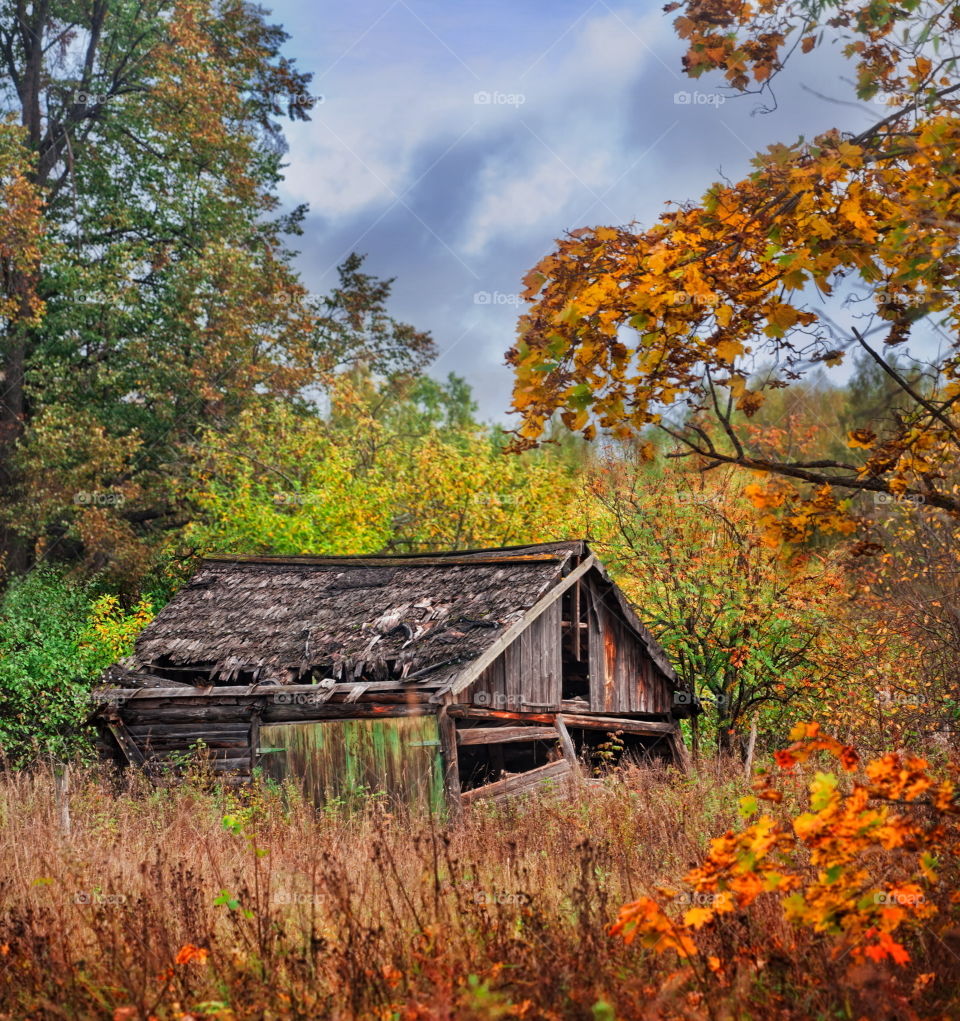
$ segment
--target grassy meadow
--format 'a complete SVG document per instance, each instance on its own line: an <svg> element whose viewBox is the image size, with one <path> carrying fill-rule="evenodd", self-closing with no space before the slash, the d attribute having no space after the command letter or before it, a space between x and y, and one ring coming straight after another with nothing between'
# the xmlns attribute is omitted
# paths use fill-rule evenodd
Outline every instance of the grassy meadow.
<svg viewBox="0 0 960 1021"><path fill-rule="evenodd" d="M717 971L630 944L609 932L622 904L672 885L704 857L710 838L739 825L739 800L751 790L735 763L713 761L691 775L631 766L568 790L552 790L499 807L471 808L457 825L374 802L366 812L319 811L293 789L266 784L241 794L211 787L201 773L181 785L76 768L66 781L43 769L0 776L0 1019L104 1018L131 1021L202 1018L331 1019L674 1018L911 1018L910 990L919 990L927 1016L955 1017L960 962L946 946L931 945L908 966L867 979L836 953L836 942L786 925L774 899L761 897L748 910L722 921L706 938L704 960L727 962ZM804 775L795 780L777 811L789 814L801 807Z"/></svg>

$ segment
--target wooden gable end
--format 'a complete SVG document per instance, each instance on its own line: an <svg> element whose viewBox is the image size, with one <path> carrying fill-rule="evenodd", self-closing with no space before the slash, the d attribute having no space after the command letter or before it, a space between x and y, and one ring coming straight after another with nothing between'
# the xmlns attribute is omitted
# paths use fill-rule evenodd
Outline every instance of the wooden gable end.
<svg viewBox="0 0 960 1021"><path fill-rule="evenodd" d="M583 585L587 593L590 690L590 711L601 713L636 713L666 715L672 710L673 686L650 656L645 643L624 617L616 601L609 599L592 578Z"/></svg>
<svg viewBox="0 0 960 1021"><path fill-rule="evenodd" d="M668 716L672 711L673 681L651 655L647 639L623 609L624 599L600 570L589 570L573 584L558 592L555 599L519 632L469 686L457 693L455 701L491 710L519 713L556 711L578 699L586 712L609 714L651 714Z"/></svg>

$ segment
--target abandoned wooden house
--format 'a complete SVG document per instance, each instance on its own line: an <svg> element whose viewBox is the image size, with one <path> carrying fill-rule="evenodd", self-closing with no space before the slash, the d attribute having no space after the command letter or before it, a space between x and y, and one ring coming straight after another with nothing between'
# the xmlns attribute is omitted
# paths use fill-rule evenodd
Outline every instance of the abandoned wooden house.
<svg viewBox="0 0 960 1021"><path fill-rule="evenodd" d="M141 634L132 659L109 670L94 714L103 750L122 763L144 766L177 764L198 747L230 782L246 781L256 772L299 781L318 799L384 792L401 800L461 803L513 795L538 783L567 777L600 749L619 748L681 763L685 755L677 720L696 709L663 653L584 541L426 555L341 557L257 556L206 559L192 579Z"/></svg>

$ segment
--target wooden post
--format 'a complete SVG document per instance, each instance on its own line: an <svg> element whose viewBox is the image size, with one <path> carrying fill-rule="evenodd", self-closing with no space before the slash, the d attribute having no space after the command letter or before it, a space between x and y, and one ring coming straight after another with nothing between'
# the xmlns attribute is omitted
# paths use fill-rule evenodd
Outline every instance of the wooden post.
<svg viewBox="0 0 960 1021"><path fill-rule="evenodd" d="M259 706L254 708L251 714L251 719L249 731L250 753L250 766L251 778L253 777L259 760L259 748L261 716L262 711Z"/></svg>
<svg viewBox="0 0 960 1021"><path fill-rule="evenodd" d="M675 765L683 772L688 772L690 767L690 757L684 744L682 735L678 728L677 732L668 738Z"/></svg>
<svg viewBox="0 0 960 1021"><path fill-rule="evenodd" d="M444 787L449 814L452 820L458 819L462 813L462 797L459 778L459 769L457 743L456 722L449 714L445 705L438 712L438 728L444 772Z"/></svg>
<svg viewBox="0 0 960 1021"><path fill-rule="evenodd" d="M569 762L572 769L577 770L579 766L576 751L576 749L565 723L562 717L558 714L556 718L556 727L559 737L561 749L566 760Z"/></svg>
<svg viewBox="0 0 960 1021"><path fill-rule="evenodd" d="M582 661L581 652L580 604L580 595L581 585L579 581L574 584L572 591L571 625L573 632L573 646L574 658L578 663Z"/></svg>
<svg viewBox="0 0 960 1021"><path fill-rule="evenodd" d="M758 728L756 715L754 715L751 721L744 766L745 779L749 780L751 776L753 762Z"/></svg>
<svg viewBox="0 0 960 1021"><path fill-rule="evenodd" d="M70 782L70 767L68 763L61 764L57 763L53 767L55 798L58 808L58 819L61 836L69 837L71 833L71 819L69 802Z"/></svg>
<svg viewBox="0 0 960 1021"><path fill-rule="evenodd" d="M122 720L118 718L107 719L107 725L121 751L130 765L143 767L145 763L144 757L138 745L130 734Z"/></svg>

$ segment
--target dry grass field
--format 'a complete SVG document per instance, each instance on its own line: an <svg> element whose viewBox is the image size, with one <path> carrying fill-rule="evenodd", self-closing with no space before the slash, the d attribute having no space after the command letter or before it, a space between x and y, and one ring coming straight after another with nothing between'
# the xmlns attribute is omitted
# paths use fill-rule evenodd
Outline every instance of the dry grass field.
<svg viewBox="0 0 960 1021"><path fill-rule="evenodd" d="M714 974L687 967L672 954L654 954L609 933L622 904L678 880L705 856L710 837L738 825L738 800L750 789L734 766L706 765L696 777L632 767L568 793L556 791L494 809L471 808L458 827L398 813L375 801L364 813L319 812L292 791L264 786L242 795L205 785L202 775L180 786L75 769L64 800L50 771L0 774L0 1019L105 1018L117 1019L266 1018L498 1019L503 1018L870 1018L919 1016L890 996L891 985L853 976L824 940L790 933L775 905L761 899L710 937L731 966ZM942 952L936 976L922 959L898 971L900 987L921 989L926 1004L920 1016L957 1016L951 990L960 969ZM787 797L779 811L798 810L802 786L793 805Z"/></svg>

